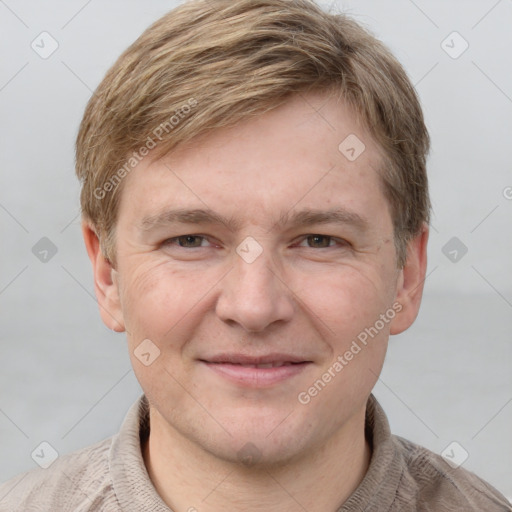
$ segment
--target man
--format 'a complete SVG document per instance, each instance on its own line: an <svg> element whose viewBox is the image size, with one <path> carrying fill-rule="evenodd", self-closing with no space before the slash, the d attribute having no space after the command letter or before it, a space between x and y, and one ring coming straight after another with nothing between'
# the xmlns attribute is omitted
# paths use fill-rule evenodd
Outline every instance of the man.
<svg viewBox="0 0 512 512"><path fill-rule="evenodd" d="M438 455L390 434L385 414L371 393L383 365L389 335L403 332L415 321L420 305L425 275L430 206L425 165L429 142L417 96L400 65L379 42L346 16L327 14L309 0L200 0L187 2L155 23L117 61L89 101L77 140L77 173L82 182L83 235L93 268L96 293L103 322L113 330L126 333L133 369L145 393L130 411L118 435L4 484L1 510L152 511L440 511L503 511L511 509L503 495L467 470L451 467Z"/></svg>

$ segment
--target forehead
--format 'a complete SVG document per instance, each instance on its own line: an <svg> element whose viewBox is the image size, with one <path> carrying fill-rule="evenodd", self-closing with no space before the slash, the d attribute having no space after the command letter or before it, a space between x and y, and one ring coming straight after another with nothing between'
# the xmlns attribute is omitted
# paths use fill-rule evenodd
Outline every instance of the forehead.
<svg viewBox="0 0 512 512"><path fill-rule="evenodd" d="M343 207L354 210L373 211L382 216L382 210L387 210L387 203L382 194L378 169L382 160L379 148L346 104L324 94L296 95L280 107L257 117L245 120L233 127L219 129L195 138L159 160L144 159L126 178L120 206L119 219L130 212L130 205L136 205L139 217L153 216L169 206L207 209L255 222L273 215L273 222L297 207L314 209Z"/></svg>

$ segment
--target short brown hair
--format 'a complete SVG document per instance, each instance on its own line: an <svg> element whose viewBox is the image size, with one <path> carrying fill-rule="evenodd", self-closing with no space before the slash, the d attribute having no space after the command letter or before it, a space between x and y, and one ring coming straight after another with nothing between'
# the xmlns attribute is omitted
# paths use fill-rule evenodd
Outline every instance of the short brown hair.
<svg viewBox="0 0 512 512"><path fill-rule="evenodd" d="M103 79L87 105L76 142L76 173L82 183L81 198L82 213L97 230L105 256L115 262L115 226L123 178L150 148L154 155L165 155L178 145L208 131L233 125L246 118L264 113L281 105L294 94L325 90L338 94L350 104L383 151L384 156L380 175L384 193L388 201L393 222L398 268L404 267L408 241L420 232L423 222L429 223L431 209L426 171L426 159L429 148L429 137L417 95L403 68L382 43L355 21L341 13L327 13L310 0L192 0L184 3L155 22L122 54Z"/></svg>

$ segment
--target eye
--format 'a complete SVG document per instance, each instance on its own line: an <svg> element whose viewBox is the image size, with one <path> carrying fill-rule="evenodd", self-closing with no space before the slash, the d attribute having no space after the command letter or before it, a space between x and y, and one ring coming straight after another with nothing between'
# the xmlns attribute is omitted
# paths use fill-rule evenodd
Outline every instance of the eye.
<svg viewBox="0 0 512 512"><path fill-rule="evenodd" d="M195 248L204 246L207 241L205 237L200 235L184 235L169 239L164 242L165 245L178 245L179 247L190 248Z"/></svg>
<svg viewBox="0 0 512 512"><path fill-rule="evenodd" d="M335 238L331 236L318 234L313 234L305 237L299 245L300 246L304 247L304 246L312 248L324 248L335 247L336 244L341 245L347 245L347 242L341 239Z"/></svg>

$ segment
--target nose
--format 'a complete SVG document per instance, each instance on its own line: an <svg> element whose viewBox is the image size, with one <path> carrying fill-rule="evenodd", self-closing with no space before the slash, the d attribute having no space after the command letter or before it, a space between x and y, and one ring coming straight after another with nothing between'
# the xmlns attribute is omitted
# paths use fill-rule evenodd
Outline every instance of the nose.
<svg viewBox="0 0 512 512"><path fill-rule="evenodd" d="M252 332L262 332L273 324L281 322L285 323L293 317L294 309L293 294L271 260L264 251L257 259L249 263L236 254L234 263L235 267L222 282L222 289L216 304L216 313L222 321L232 324L237 324L247 331Z"/></svg>

